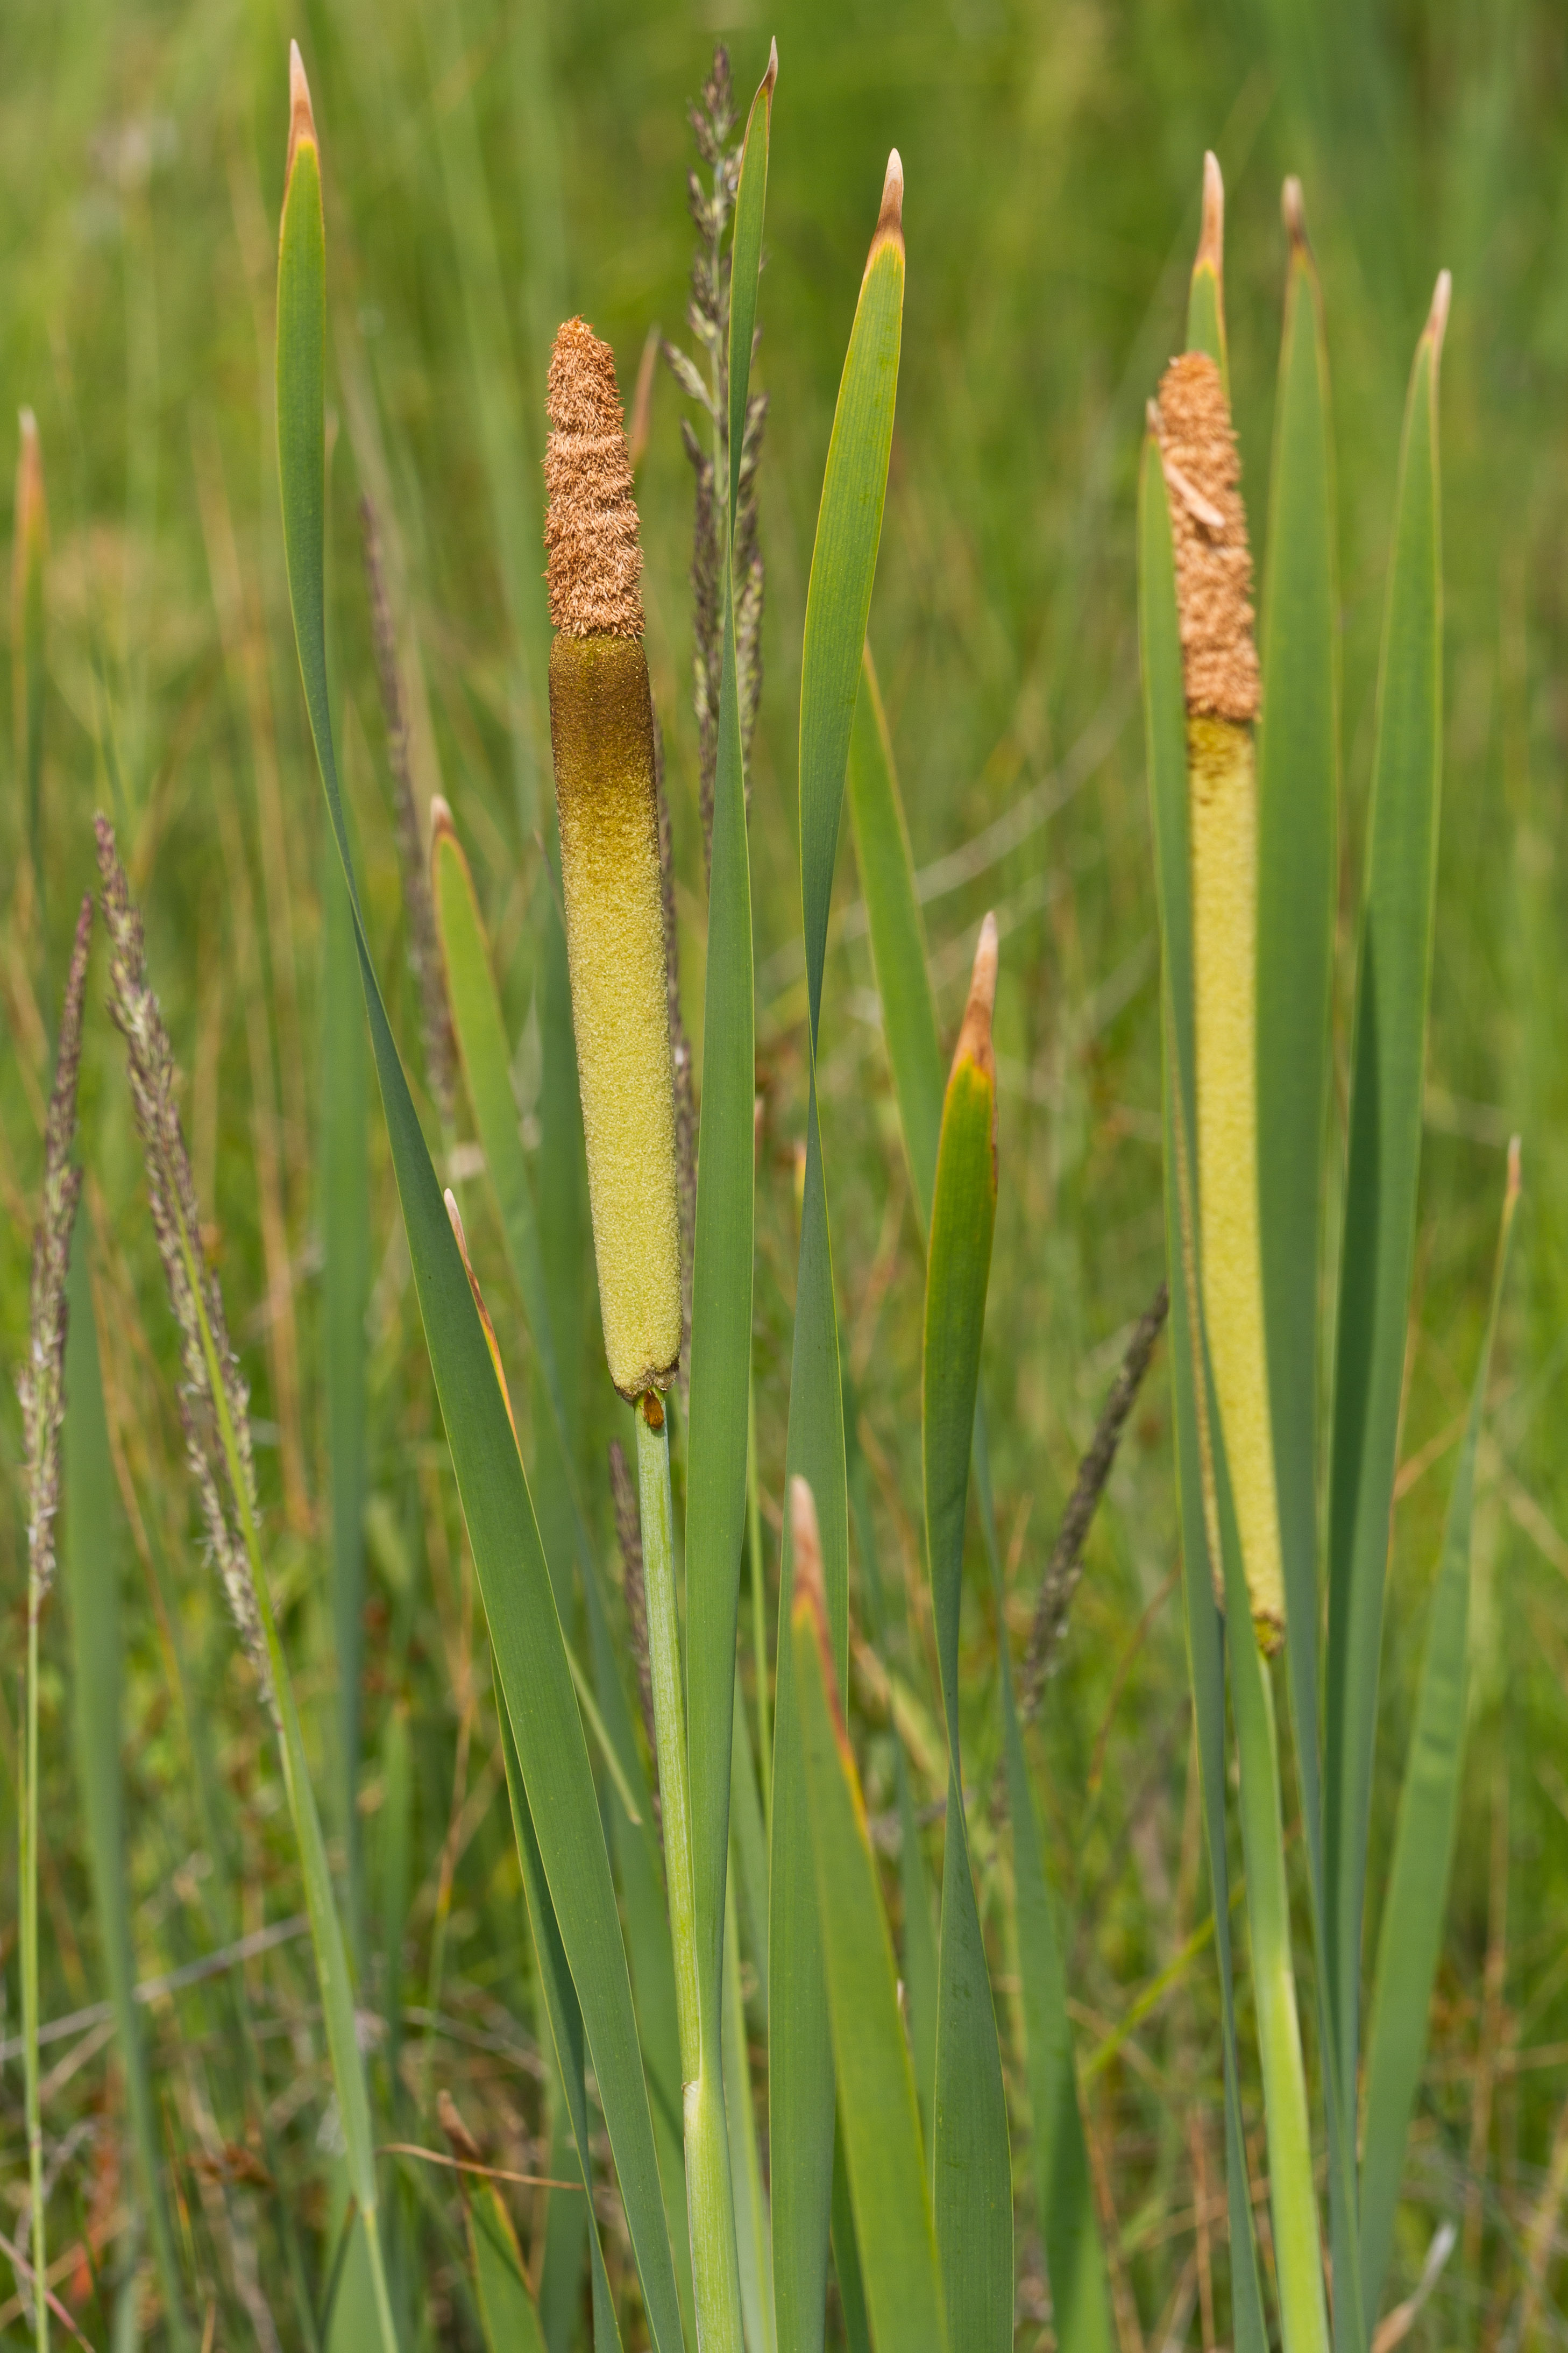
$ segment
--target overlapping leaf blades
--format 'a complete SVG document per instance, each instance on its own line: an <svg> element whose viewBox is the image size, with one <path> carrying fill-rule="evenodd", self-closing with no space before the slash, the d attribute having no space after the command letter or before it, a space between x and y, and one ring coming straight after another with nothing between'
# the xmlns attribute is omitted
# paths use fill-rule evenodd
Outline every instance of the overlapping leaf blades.
<svg viewBox="0 0 1568 2353"><path fill-rule="evenodd" d="M806 607L800 731L801 869L809 1008L806 1153L785 1472L810 1483L820 1524L826 1601L837 1673L843 1679L847 1655L847 1504L837 1316L816 1091L816 1053L828 913L852 722L885 497L901 332L905 257L898 206L903 182L896 155L861 287L830 439ZM787 1526L783 1561L774 1745L770 1924L770 2109L775 2293L780 2342L785 2353L810 2353L822 2344L835 2122L834 2080L790 1624L792 1559Z"/></svg>
<svg viewBox="0 0 1568 2353"><path fill-rule="evenodd" d="M416 1283L448 1441L495 1651L500 1681L538 1834L546 1881L582 2010L656 2347L674 2353L682 2337L626 1958L593 1780L552 1588L524 1476L465 1272L390 1029L359 910L335 762L328 703L323 619L325 257L316 136L300 72L279 251L278 361L279 462L289 583L306 700L326 799L349 891L362 980Z"/></svg>

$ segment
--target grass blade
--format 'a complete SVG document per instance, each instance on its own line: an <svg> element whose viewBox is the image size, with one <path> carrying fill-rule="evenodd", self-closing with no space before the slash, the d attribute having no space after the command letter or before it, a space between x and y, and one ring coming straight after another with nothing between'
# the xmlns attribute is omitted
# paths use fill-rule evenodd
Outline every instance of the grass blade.
<svg viewBox="0 0 1568 2353"><path fill-rule="evenodd" d="M510 1725L503 1713L501 1729L507 1785L548 2024L561 2083L564 2086L581 2175L585 2186L593 2181L584 2083L584 2021L553 1905ZM591 2196L587 2200L596 2353L620 2348L620 2340L596 2218Z"/></svg>
<svg viewBox="0 0 1568 2353"><path fill-rule="evenodd" d="M1171 525L1157 438L1146 435L1138 497L1140 628L1149 776L1162 940L1167 1257L1171 1296L1171 1355L1189 1668L1193 1686L1205 1824L1221 1984L1227 2184L1236 2342L1244 2353L1263 2353L1268 2344L1257 2266L1239 2096L1226 1834L1224 1626L1215 1602L1213 1560L1218 1532L1211 1527L1206 1397L1194 1312L1196 1271L1188 1139L1195 1134L1195 1051L1184 685Z"/></svg>
<svg viewBox="0 0 1568 2353"><path fill-rule="evenodd" d="M1519 1188L1518 1142L1511 1150L1491 1297L1443 1539L1383 1912L1367 2035L1366 2103L1361 2190L1362 2282L1365 2331L1371 2337L1391 2251L1408 2128L1426 2051L1431 1995L1439 1954L1458 1818L1466 1711L1471 1521L1477 1456Z"/></svg>
<svg viewBox="0 0 1568 2353"><path fill-rule="evenodd" d="M1036 2210L1045 2251L1058 2342L1079 2353L1110 2353L1115 2340L1111 2303L1079 2097L1078 2076L1067 2002L1066 1976L1039 1822L1029 1778L1015 1698L1011 1662L1004 1638L999 1646L1009 1812L1012 1820L1016 1933L1026 2036L1026 2059L1032 2118ZM1003 1582L998 1575L994 1583L1002 1624Z"/></svg>
<svg viewBox="0 0 1568 2353"><path fill-rule="evenodd" d="M564 1427L564 1410L542 1249L510 1077L510 1050L472 873L444 800L432 807L431 850L433 896L451 1016L474 1121L498 1204L508 1257L528 1322L530 1337L556 1419Z"/></svg>
<svg viewBox="0 0 1568 2353"><path fill-rule="evenodd" d="M848 795L857 864L868 913L869 937L886 1045L921 1232L930 1227L942 1113L943 1067L923 928L914 886L913 864L885 712L868 644L851 737L848 771Z"/></svg>
<svg viewBox="0 0 1568 2353"><path fill-rule="evenodd" d="M681 2093L673 1964L650 1799L601 1593L599 1560L584 1517L567 1428L546 1261L510 1077L510 1049L472 875L445 804L437 805L432 829L433 892L450 1010L468 1096L500 1213L509 1261L521 1299L543 1394L534 1425L538 1454L534 1482L547 1559L553 1559L559 1608L566 1601L566 1569L574 1550L581 1568L606 1762L630 1802L610 1810L610 1830L624 1905L640 2041L649 2087L657 2154L683 2312L689 2310L690 2290L681 2126Z"/></svg>
<svg viewBox="0 0 1568 2353"><path fill-rule="evenodd" d="M828 2000L840 2085L845 2150L864 2292L877 2353L945 2353L944 2306L914 2083L898 1998L895 1963L858 1777L841 1711L809 1488L797 1479L790 1490L796 1573L791 1620Z"/></svg>
<svg viewBox="0 0 1568 2353"><path fill-rule="evenodd" d="M1062 1962L1040 1831L1016 1706L1010 1658L1005 1641L999 1649L1009 1810L1013 1827L1016 1915L1029 2094L1033 2116L1036 2200L1061 2340L1077 2348L1110 2347L1113 2322L1082 2123ZM848 779L850 810L886 1042L920 1223L930 1230L943 1098L942 1055L910 846L884 711L868 645L851 743ZM905 1760L895 1736L894 1765L903 1835L906 1935L905 1968L923 2112L934 2105L934 2042L922 2042L924 1949L931 1938ZM1003 1589L985 1476L983 1403L976 1410L973 1442L976 1487L996 1594ZM920 2071L929 2056L930 2082Z"/></svg>
<svg viewBox="0 0 1568 2353"><path fill-rule="evenodd" d="M868 254L841 381L826 466L808 592L803 645L800 737L800 816L803 913L813 1050L817 1034L830 902L847 758L885 500L900 350L905 266L901 216L904 180L896 150L889 161L879 216Z"/></svg>
<svg viewBox="0 0 1568 2353"><path fill-rule="evenodd" d="M1352 2116L1357 2071L1362 1933L1384 1586L1415 1239L1434 910L1441 761L1441 575L1437 417L1438 368L1449 290L1445 272L1416 349L1405 415L1385 612L1352 1067L1350 1124L1331 1443L1325 1778L1325 1903L1342 2112Z"/></svg>
<svg viewBox="0 0 1568 2353"><path fill-rule="evenodd" d="M544 2353L544 2340L514 2232L496 2185L487 2182L467 2202L467 2226L476 2295L488 2353Z"/></svg>
<svg viewBox="0 0 1568 2353"><path fill-rule="evenodd" d="M348 1860L348 1905L351 1937L362 1974L364 1956L363 1845L357 1800L362 1737L364 1573L363 1513L366 1484L365 1327L370 1289L371 1213L367 1142L369 1112L366 1061L351 913L334 855L323 878L322 1115L320 1210L322 1240L322 1337L331 1520L331 1591L338 1679L342 1817Z"/></svg>
<svg viewBox="0 0 1568 2353"><path fill-rule="evenodd" d="M415 1279L441 1409L509 1715L561 1936L583 2012L656 2348L673 2353L682 2337L625 1953L588 1756L551 1584L523 1472L463 1264L390 1029L358 907L330 726L322 619L325 260L316 132L296 51L294 115L279 252L278 354L279 463L288 575L306 701L327 804L347 880L365 1002Z"/></svg>
<svg viewBox="0 0 1568 2353"><path fill-rule="evenodd" d="M958 1657L964 1538L972 1444L996 1201L995 1071L990 1034L998 947L994 916L982 928L970 995L944 1101L928 1256L922 1363L922 1447L926 1544L947 1731L949 1770L942 1912L932 2172L936 2231L951 2343L1003 2349L1012 2344L1014 2301L1011 2174L1005 2097L985 1952L974 1894L964 1814L958 1696Z"/></svg>
<svg viewBox="0 0 1568 2353"><path fill-rule="evenodd" d="M742 1980L734 1887L727 1889L723 1999L723 2056L725 2097L730 2143L731 2180L735 2186L736 2232L746 2353L776 2353L776 2325L773 2295L771 2234L766 2194L762 2177L756 2122L752 2103Z"/></svg>
<svg viewBox="0 0 1568 2353"><path fill-rule="evenodd" d="M121 1616L121 1509L110 1456L85 1230L79 1221L75 1231L68 1280L63 1467L66 1515L63 1557L72 1638L72 1695L94 1904L126 2086L142 2200L165 2318L174 2346L186 2348L191 2339L163 2180L163 2152L140 2016L133 1997L136 1972L125 1862L121 1694L123 1658Z"/></svg>
<svg viewBox="0 0 1568 2353"><path fill-rule="evenodd" d="M904 278L901 168L894 153L860 290L827 455L808 593L802 663L800 790L802 897L809 1002L806 1153L785 1473L805 1477L818 1503L828 1620L840 1678L847 1664L847 1504L836 1303L816 1093L816 1060L827 921L851 725L881 524L897 384ZM784 2353L815 2353L823 2337L835 2126L834 2080L789 1622L793 1555L787 1525L782 1563L775 1722L770 1922L770 2138L776 2309Z"/></svg>

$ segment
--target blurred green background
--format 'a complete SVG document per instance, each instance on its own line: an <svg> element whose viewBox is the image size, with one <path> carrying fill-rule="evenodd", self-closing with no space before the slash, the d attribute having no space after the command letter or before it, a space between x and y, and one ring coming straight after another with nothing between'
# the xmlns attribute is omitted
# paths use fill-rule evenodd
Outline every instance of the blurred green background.
<svg viewBox="0 0 1568 2353"><path fill-rule="evenodd" d="M693 157L686 117L718 37L730 43L742 109L776 32L781 62L754 376L771 397L759 479L767 573L763 714L752 765L760 1083L765 1104L756 1290L763 1485L776 1528L804 1118L794 729L808 562L832 405L887 152L899 146L910 256L900 401L872 629L918 866L943 1020L956 1023L975 924L996 907L1002 1191L986 1352L1005 1540L1021 1636L1078 1455L1162 1263L1156 939L1136 666L1131 505L1143 404L1179 340L1205 148L1226 179L1234 405L1260 564L1285 252L1279 187L1300 174L1323 279L1338 436L1344 745L1341 985L1347 1008L1381 607L1405 375L1440 267L1455 274L1443 370L1447 735L1416 1314L1385 1655L1387 1782L1373 1821L1375 1891L1426 1597L1486 1292L1509 1134L1523 1134L1525 1194L1477 1521L1472 1737L1447 1951L1411 2180L1465 2232L1416 2342L1493 2342L1518 2293L1520 2242L1568 2159L1568 1480L1557 1441L1568 1375L1568 945L1559 918L1567 701L1568 16L1546 0L820 0L738 16L710 7L442 0L11 6L0 23L0 411L37 411L52 527L44 867L49 989L91 871L90 813L113 814L145 909L151 959L187 1086L184 1108L260 1440L274 1570L331 1738L315 1167L320 1124L321 802L308 754L281 568L270 386L289 38L300 37L313 87L326 182L336 667L349 781L381 967L417 1062L359 550L357 493L370 488L394 542L395 597L419 644L428 722L416 694L416 783L445 790L479 874L517 1039L525 1120L549 1097L533 967L547 789L539 462L544 359L557 320L574 309L613 343L628 401L654 324L682 340L691 236L684 177ZM127 1767L144 1973L203 1949L200 1854L175 1653L218 1746L238 1917L296 1910L253 1709L194 1540L173 1401L174 1354L116 1050L95 1012L84 1079L84 1155L110 1340L128 1542ZM1054 1852L1071 1918L1081 2057L1201 1919L1163 1363L1152 1376L1092 1537L1036 1752ZM459 1528L431 1402L377 1114L369 1386L368 1796L389 1697L410 1698L418 1728L415 1934L427 1932L443 1839L467 1803L447 1963L453 2012L505 2000L527 2019L525 1934L498 1810ZM828 969L821 1086L844 1331L878 1489L883 1565L918 1586L920 1258L847 847ZM1091 2083L1123 2253L1146 2327L1164 2307L1193 2239L1188 2104L1213 2101L1208 1962ZM688 403L661 366L640 475L649 648L680 877L688 1018L700 1028L703 879L691 711ZM25 1343L28 1236L41 1158L38 941L19 790L0 798L0 1331L13 1367ZM98 1991L58 1623L50 1623L47 2013ZM226 2139L217 2010L164 2021L171 2140ZM18 1414L5 1385L0 1574L6 1805L25 1580ZM586 1300L580 1410L600 1461L616 1411L597 1349L580 1199L546 1204L563 1292ZM474 1237L505 1344L521 1354L496 1228L473 1190ZM470 2093L527 2146L529 2101L488 2078ZM21 2178L18 2079L7 2066L0 2143L5 2181ZM12 1841L0 1866L0 1946L15 2019ZM995 1646L978 1609L969 1629L979 1690ZM100 2065L60 2099L106 2095Z"/></svg>

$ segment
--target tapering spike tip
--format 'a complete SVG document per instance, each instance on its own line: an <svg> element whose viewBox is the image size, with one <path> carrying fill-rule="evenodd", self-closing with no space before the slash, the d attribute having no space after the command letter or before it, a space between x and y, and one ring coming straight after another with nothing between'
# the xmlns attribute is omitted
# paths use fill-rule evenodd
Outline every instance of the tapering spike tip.
<svg viewBox="0 0 1568 2353"><path fill-rule="evenodd" d="M298 40L291 40L289 50L290 116L285 185L291 174L298 147L305 140L320 148L308 81Z"/></svg>
<svg viewBox="0 0 1568 2353"><path fill-rule="evenodd" d="M955 1065L966 1058L990 1076L994 1076L993 1021L999 955L999 933L994 912L987 912L981 927L973 965L971 985L954 1057Z"/></svg>
<svg viewBox="0 0 1568 2353"><path fill-rule="evenodd" d="M1445 268L1438 274L1430 308L1426 329L1432 342L1435 364L1440 360L1451 301L1452 283L1450 272Z"/></svg>
<svg viewBox="0 0 1568 2353"><path fill-rule="evenodd" d="M868 254L867 268L868 272L879 251L888 244L895 244L902 250L903 242L902 214L904 193L904 173L899 151L895 148L889 152L879 217Z"/></svg>
<svg viewBox="0 0 1568 2353"><path fill-rule="evenodd" d="M1225 197L1223 179L1217 158L1213 151L1205 151L1202 225L1194 268L1212 267L1216 276L1223 278Z"/></svg>
<svg viewBox="0 0 1568 2353"><path fill-rule="evenodd" d="M1284 180L1281 195L1281 211L1283 222L1293 253L1305 251L1309 245L1305 218L1302 184L1297 175L1289 175Z"/></svg>

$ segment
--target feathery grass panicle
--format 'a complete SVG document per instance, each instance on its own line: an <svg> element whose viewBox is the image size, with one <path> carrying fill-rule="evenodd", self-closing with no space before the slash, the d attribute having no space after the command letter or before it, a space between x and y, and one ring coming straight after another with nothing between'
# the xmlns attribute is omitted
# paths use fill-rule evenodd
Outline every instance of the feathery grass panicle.
<svg viewBox="0 0 1568 2353"><path fill-rule="evenodd" d="M83 997L92 919L91 896L83 897L67 980L53 1084L46 1118L42 1203L32 1250L27 1362L18 1382L27 1463L29 1613L35 1620L51 1585L56 1563L54 1524L59 1499L61 1428L65 1405L64 1377L68 1314L67 1282L72 1231L82 1184L82 1170L70 1159L76 1130Z"/></svg>
<svg viewBox="0 0 1568 2353"><path fill-rule="evenodd" d="M694 474L693 552L690 576L693 594L693 701L699 733L699 774L705 860L710 857L722 654L724 565L728 554L733 568L737 696L743 754L749 754L762 690L761 630L766 577L759 534L756 476L768 406L766 392L748 391L731 546L728 508L730 469L729 360L731 255L725 235L731 223L744 148L744 137L729 143L737 122L728 51L721 43L715 48L712 69L688 116L700 159L711 177L708 186L695 168L688 174L689 203L697 235L687 319L708 368L666 340L664 358L683 391L700 405L709 419L710 446L706 447L689 419L682 419L682 442ZM768 69L776 73L776 45Z"/></svg>
<svg viewBox="0 0 1568 2353"><path fill-rule="evenodd" d="M158 1001L146 976L142 923L130 894L112 826L100 813L94 823L105 924L110 940L110 1013L124 1039L133 1111L142 1144L153 1225L181 1339L184 1375L179 1396L188 1461L197 1490L210 1547L238 1631L273 1714L276 1704L243 1527L260 1525L247 1389L228 1338L220 1287L206 1262L195 1185L176 1105L176 1067ZM204 1315L211 1335L242 1493L236 1494L219 1425L219 1403L201 1329Z"/></svg>
<svg viewBox="0 0 1568 2353"><path fill-rule="evenodd" d="M643 648L637 517L612 353L580 318L559 330L549 371L546 540L551 614L557 630L550 656L550 703L570 976L604 1336L613 1382L629 1398L668 1385L680 1356L682 1333L678 1171L652 708Z"/></svg>
<svg viewBox="0 0 1568 2353"><path fill-rule="evenodd" d="M450 1131L456 1116L456 1052L443 978L431 884L413 776L411 737L399 664L396 634L384 563L380 522L374 501L367 491L360 501L364 569L370 602L373 643L394 793L395 825L407 923L406 951L419 998L426 1078L443 1129Z"/></svg>
<svg viewBox="0 0 1568 2353"><path fill-rule="evenodd" d="M1254 1622L1263 1649L1276 1651L1284 1637L1283 1573L1264 1329L1258 1186L1257 1046L1258 799L1253 731L1259 702L1250 554L1236 443L1221 366L1208 352L1192 348L1172 362L1163 376L1154 415L1171 512L1186 712L1194 935L1197 1096L1197 1218L1204 1317ZM1204 235L1194 275L1214 274L1216 332L1224 332L1217 291L1222 264L1218 174L1207 159Z"/></svg>

